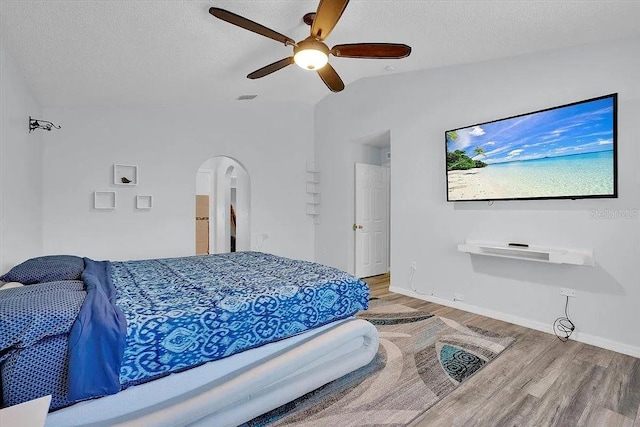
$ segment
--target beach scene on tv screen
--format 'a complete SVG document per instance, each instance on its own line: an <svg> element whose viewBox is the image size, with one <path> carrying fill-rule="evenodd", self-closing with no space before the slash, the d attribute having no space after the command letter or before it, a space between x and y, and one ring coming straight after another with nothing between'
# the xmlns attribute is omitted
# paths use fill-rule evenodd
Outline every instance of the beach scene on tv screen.
<svg viewBox="0 0 640 427"><path fill-rule="evenodd" d="M612 196L614 191L614 97L607 97L582 103L446 132L448 195L449 201L536 198Z"/></svg>

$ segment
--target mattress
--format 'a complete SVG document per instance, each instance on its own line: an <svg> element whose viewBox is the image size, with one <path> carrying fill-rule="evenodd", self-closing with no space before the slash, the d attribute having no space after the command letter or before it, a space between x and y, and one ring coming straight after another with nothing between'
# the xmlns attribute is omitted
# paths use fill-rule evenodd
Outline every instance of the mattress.
<svg viewBox="0 0 640 427"><path fill-rule="evenodd" d="M179 426L196 425L221 427L238 425L279 406L369 363L376 354L378 346L378 331L368 322L351 318L332 323L296 336L202 365L184 372L173 374L154 381L131 387L117 394L79 403L49 414L45 427L95 426Z"/></svg>

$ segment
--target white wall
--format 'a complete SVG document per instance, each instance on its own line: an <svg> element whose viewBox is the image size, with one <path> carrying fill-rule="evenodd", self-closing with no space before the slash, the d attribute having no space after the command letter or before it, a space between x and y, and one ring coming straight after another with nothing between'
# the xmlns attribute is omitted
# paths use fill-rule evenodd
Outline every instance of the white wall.
<svg viewBox="0 0 640 427"><path fill-rule="evenodd" d="M212 182L211 174L214 172L212 170L200 168L197 174L196 181L196 195L211 195Z"/></svg>
<svg viewBox="0 0 640 427"><path fill-rule="evenodd" d="M41 255L42 249L42 157L41 153L43 140L48 144L51 134L40 129L28 134L28 117L46 119L38 102L29 88L22 74L9 53L0 42L0 268L1 275L11 267L31 257Z"/></svg>
<svg viewBox="0 0 640 427"><path fill-rule="evenodd" d="M322 175L322 223L315 228L317 260L340 268L353 270L353 163L361 159L348 140L387 128L391 129L392 162L391 209L392 288L416 296L409 282L411 261L418 262L413 285L429 299L547 330L563 312L564 302L558 287L576 288L579 296L571 300L570 313L582 340L640 356L640 334L636 333L640 318L640 288L636 266L640 257L640 219L595 219L591 212L640 209L640 79L640 38L406 74L366 79L351 85L341 94L327 97L315 107L316 163L321 170L332 170ZM619 199L498 202L491 206L484 202L446 203L444 131L615 92L619 92L618 141ZM473 257L456 251L456 246L466 239L516 241L559 247L592 248L595 252L596 268L546 264L485 257ZM464 294L464 304L452 301L454 292Z"/></svg>
<svg viewBox="0 0 640 427"><path fill-rule="evenodd" d="M222 107L89 108L45 109L46 116L63 124L63 130L51 135L44 148L44 250L49 253L69 252L100 259L133 259L192 255L195 251L195 210L196 172L205 160L218 155L229 156L243 163L251 177L251 229L254 237L266 232L270 235L262 250L294 258L313 259L313 223L305 212L305 164L313 155L313 138L309 131L313 126L312 108L295 104L265 105L229 105ZM132 188L112 185L112 167L114 163L134 164L139 166L139 185ZM111 211L92 210L92 194L94 190L116 190L118 208ZM153 210L135 210L134 196L153 194Z"/></svg>

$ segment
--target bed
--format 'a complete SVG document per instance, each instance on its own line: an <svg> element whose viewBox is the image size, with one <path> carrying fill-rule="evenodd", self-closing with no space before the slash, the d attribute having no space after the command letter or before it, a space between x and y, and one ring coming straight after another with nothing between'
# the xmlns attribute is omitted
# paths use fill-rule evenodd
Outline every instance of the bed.
<svg viewBox="0 0 640 427"><path fill-rule="evenodd" d="M378 340L376 329L367 322L354 319L354 313L368 307L368 287L361 281L339 270L313 263L291 260L255 251L220 255L123 262L99 262L84 258L81 279L42 283L0 293L12 293L14 303L7 304L23 322L9 322L9 341L0 339L0 373L2 378L3 406L11 405L46 394L52 394L52 411L47 418L47 426L96 425L158 426L193 425L237 425L306 393L368 363L377 352ZM49 314L55 312L56 316L33 316L44 299ZM32 329L25 333L25 318Z"/></svg>

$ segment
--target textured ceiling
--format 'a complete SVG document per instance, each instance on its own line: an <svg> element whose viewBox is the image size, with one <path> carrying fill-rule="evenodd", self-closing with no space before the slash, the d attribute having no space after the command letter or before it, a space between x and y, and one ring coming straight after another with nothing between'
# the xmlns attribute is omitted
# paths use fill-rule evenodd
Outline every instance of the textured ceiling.
<svg viewBox="0 0 640 427"><path fill-rule="evenodd" d="M115 0L23 1L0 0L0 23L2 42L10 51L43 106L77 106L168 105L214 103L232 100L243 94L258 94L257 100L241 102L296 101L315 103L330 93L316 74L292 66L259 80L248 80L245 76L259 67L291 55L291 48L213 18L208 12L209 7L217 6L244 16L297 40L305 39L310 29L300 20L305 13L316 10L317 1L298 0L276 1L119 1ZM352 0L334 31L327 40L329 45L360 42L395 42L409 44L413 49L411 57L400 60L363 60L331 57L331 62L347 86L360 78L478 61L639 35L640 1L555 0L551 1L481 0L402 1Z"/></svg>

